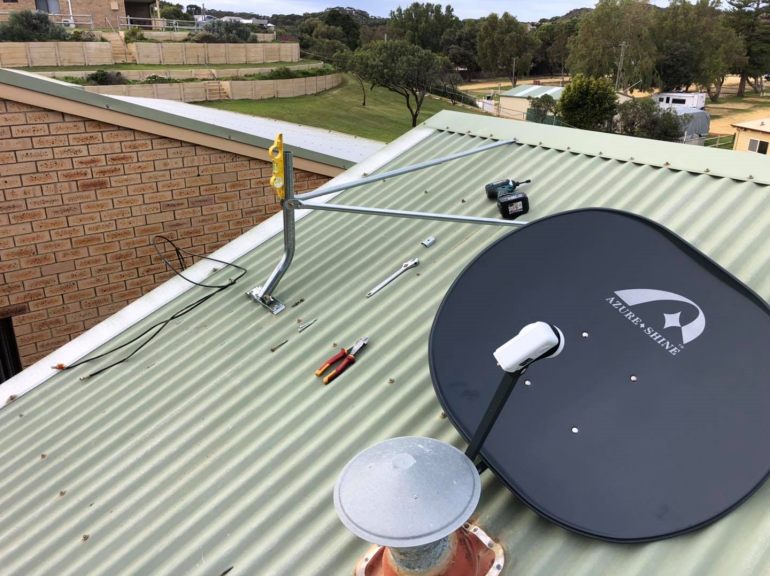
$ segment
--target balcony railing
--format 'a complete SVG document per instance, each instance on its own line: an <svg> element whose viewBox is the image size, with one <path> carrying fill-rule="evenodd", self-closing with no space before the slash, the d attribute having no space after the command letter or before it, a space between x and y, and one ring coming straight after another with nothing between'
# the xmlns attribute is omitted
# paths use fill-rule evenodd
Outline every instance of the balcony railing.
<svg viewBox="0 0 770 576"><path fill-rule="evenodd" d="M187 20L176 20L160 18L142 18L127 16L118 18L119 29L124 30L131 28L137 28L149 30L182 31L196 30L196 22Z"/></svg>

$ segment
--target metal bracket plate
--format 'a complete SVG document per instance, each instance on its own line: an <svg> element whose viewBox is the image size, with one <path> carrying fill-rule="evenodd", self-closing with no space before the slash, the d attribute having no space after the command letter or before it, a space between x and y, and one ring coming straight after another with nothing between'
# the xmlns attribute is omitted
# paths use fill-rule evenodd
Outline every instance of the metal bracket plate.
<svg viewBox="0 0 770 576"><path fill-rule="evenodd" d="M267 309L274 315L277 315L285 309L285 305L275 298L268 296L260 296L262 286L258 286L246 293L251 299L260 304Z"/></svg>

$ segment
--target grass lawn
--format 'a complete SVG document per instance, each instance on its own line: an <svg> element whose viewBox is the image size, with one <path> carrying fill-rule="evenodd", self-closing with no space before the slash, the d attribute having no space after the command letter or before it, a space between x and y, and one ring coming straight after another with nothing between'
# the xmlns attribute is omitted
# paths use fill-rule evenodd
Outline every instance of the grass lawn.
<svg viewBox="0 0 770 576"><path fill-rule="evenodd" d="M229 100L198 103L204 106L282 120L342 132L385 142L389 142L411 129L411 118L403 97L383 88L367 89L367 105L361 107L362 95L359 84L353 78L345 77L342 84L336 88L314 95L290 98L278 98L266 100ZM427 96L418 119L418 124L443 109L474 112L471 108L460 105L452 106L449 102Z"/></svg>
<svg viewBox="0 0 770 576"><path fill-rule="evenodd" d="M204 64L196 65L190 64L170 65L166 64L160 65L127 63L106 65L85 66L81 65L75 66L53 66L33 67L19 68L22 70L33 72L68 71L124 70L156 70L179 69L210 69L214 70L244 68L278 67L283 66L290 67L303 64L311 64L318 63L321 61L315 60L303 59L298 62L267 62L256 64Z"/></svg>

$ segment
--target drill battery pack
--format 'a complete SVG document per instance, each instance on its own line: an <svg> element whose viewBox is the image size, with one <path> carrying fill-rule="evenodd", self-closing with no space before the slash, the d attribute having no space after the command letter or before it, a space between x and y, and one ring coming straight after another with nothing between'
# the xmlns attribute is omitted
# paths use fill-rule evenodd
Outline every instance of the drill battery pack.
<svg viewBox="0 0 770 576"><path fill-rule="evenodd" d="M523 214L527 213L529 209L529 201L526 194L519 192L502 193L497 196L497 203L501 216L505 219L512 220Z"/></svg>

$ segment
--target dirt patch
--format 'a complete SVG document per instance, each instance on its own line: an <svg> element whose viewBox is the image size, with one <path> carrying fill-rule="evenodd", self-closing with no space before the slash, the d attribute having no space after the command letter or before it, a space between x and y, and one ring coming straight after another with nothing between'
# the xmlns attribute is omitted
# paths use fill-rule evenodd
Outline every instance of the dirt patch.
<svg viewBox="0 0 770 576"><path fill-rule="evenodd" d="M710 126L710 132L714 134L733 134L737 130L731 125L738 123L766 118L770 118L770 109L764 108L750 112L739 114L730 114L716 119L712 119Z"/></svg>

